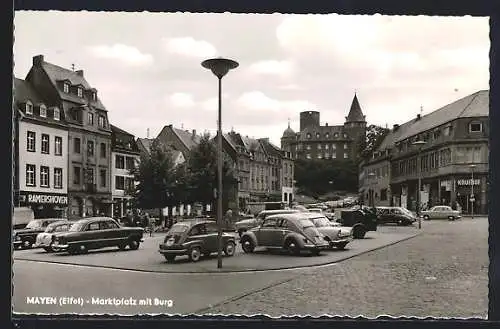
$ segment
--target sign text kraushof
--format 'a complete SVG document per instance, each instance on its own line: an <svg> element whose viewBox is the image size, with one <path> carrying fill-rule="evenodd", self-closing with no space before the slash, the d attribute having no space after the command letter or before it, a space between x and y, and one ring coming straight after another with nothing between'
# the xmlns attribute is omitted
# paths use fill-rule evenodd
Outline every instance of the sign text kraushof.
<svg viewBox="0 0 500 329"><path fill-rule="evenodd" d="M472 185L473 182L474 184L475 185L480 185L480 179L474 179L474 181L471 179L460 179L458 180L457 181L457 185L461 185L459 186L466 185Z"/></svg>

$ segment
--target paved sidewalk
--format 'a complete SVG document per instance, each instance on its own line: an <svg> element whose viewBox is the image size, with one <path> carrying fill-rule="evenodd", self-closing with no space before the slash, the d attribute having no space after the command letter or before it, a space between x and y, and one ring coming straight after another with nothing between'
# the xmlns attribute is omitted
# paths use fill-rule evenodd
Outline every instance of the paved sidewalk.
<svg viewBox="0 0 500 329"><path fill-rule="evenodd" d="M361 315L372 318L382 315L398 316L437 317L487 317L488 299L488 218L464 218L455 222L441 221L423 222L422 234L412 239L338 263L337 265L313 270L290 281L217 306L203 313L241 314L245 315L266 314L271 316L292 315L305 315L320 316L326 314L356 316Z"/></svg>

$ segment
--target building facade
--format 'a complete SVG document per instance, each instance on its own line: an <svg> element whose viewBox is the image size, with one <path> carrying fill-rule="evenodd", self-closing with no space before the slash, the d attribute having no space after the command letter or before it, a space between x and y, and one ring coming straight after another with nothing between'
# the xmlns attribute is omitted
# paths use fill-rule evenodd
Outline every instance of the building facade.
<svg viewBox="0 0 500 329"><path fill-rule="evenodd" d="M48 107L59 108L68 127L68 197L69 205L68 218L72 219L100 214L110 216L112 211L111 184L111 130L108 122L107 111L97 95L97 90L91 87L85 79L83 70L74 71L46 62L43 55L33 56L33 64L26 79L43 97Z"/></svg>
<svg viewBox="0 0 500 329"><path fill-rule="evenodd" d="M305 111L300 113L300 131L296 133L291 128L289 124L281 139L281 148L285 151L290 153L293 159L322 159L329 160L352 159L357 157L360 141L366 138L366 119L361 109L357 96L355 94L348 115L343 125L320 125L320 113L316 111Z"/></svg>
<svg viewBox="0 0 500 329"><path fill-rule="evenodd" d="M113 204L112 211L112 217L119 219L124 217L128 211L133 209L131 190L135 187L135 182L132 170L137 166L140 160L140 151L133 135L111 124L111 157L112 161L111 170L112 176L111 180Z"/></svg>
<svg viewBox="0 0 500 329"><path fill-rule="evenodd" d="M488 143L489 129L489 91L479 91L456 101L424 116L418 115L413 119L401 125L394 125L392 130L386 137L375 153L372 160L364 165L361 171L365 176L384 160L384 168L390 163L388 171L390 179L378 179L372 175L372 185L376 180L376 191L387 190L389 203L396 206L402 206L412 210L416 209L417 196L420 196L421 206L425 208L437 205L449 205L460 208L464 214L474 212L486 214L488 201L488 162L489 148ZM369 179L361 187L361 191L366 197ZM421 177L421 191L418 190L418 181ZM417 141L424 141L423 145L413 144Z"/></svg>
<svg viewBox="0 0 500 329"><path fill-rule="evenodd" d="M15 130L17 135L14 143L15 154L15 206L30 207L34 212L35 218L59 218L65 216L68 204L67 175L68 158L67 154L68 136L68 129L58 107L48 107L41 96L29 82L15 78L14 82L15 94Z"/></svg>

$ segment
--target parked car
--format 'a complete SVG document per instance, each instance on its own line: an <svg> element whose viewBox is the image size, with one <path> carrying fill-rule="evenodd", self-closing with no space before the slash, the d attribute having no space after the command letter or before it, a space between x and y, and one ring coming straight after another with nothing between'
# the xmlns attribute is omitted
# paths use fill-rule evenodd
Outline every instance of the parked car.
<svg viewBox="0 0 500 329"><path fill-rule="evenodd" d="M85 253L89 250L115 246L122 250L126 249L127 245L132 250L138 249L143 239L144 228L138 227L128 227L120 226L117 221L112 218L106 217L91 217L76 221L67 232L56 233L53 237L52 250L56 252L63 251L67 251L71 254Z"/></svg>
<svg viewBox="0 0 500 329"><path fill-rule="evenodd" d="M321 208L308 208L307 211L309 212L318 213L322 214L323 213L323 209Z"/></svg>
<svg viewBox="0 0 500 329"><path fill-rule="evenodd" d="M264 247L270 249L283 249L294 255L299 255L302 250L310 251L313 255L319 255L320 251L329 248L329 244L324 235L320 233L313 223L309 219L310 213L304 212L298 212L296 213L285 213L269 216L264 219L259 227L253 228L242 234L240 240L244 253L252 253L256 247Z"/></svg>
<svg viewBox="0 0 500 329"><path fill-rule="evenodd" d="M63 220L60 218L46 218L44 219L36 219L31 221L27 224L25 228L13 231L13 240L14 248L18 249L23 248L27 249L32 247L36 240L37 234L44 232L48 225L55 222Z"/></svg>
<svg viewBox="0 0 500 329"><path fill-rule="evenodd" d="M430 209L431 210L423 211L422 210L421 215L424 220L435 219L446 219L453 220L461 218L460 212L457 210L453 210L451 207L447 206L435 206Z"/></svg>
<svg viewBox="0 0 500 329"><path fill-rule="evenodd" d="M346 210L342 210L341 214L341 218L338 219L338 222L343 226L352 227L353 233L353 237L356 239L363 239L367 231L377 231L377 217L376 210L371 208L365 207L357 207L357 208Z"/></svg>
<svg viewBox="0 0 500 329"><path fill-rule="evenodd" d="M318 231L324 235L329 244L330 248L335 248L343 250L347 245L347 244L353 240L353 233L352 228L348 227L343 227L335 223L330 221L326 216L318 214L309 214L308 219L314 224Z"/></svg>
<svg viewBox="0 0 500 329"><path fill-rule="evenodd" d="M57 221L48 225L44 232L40 233L36 236L36 240L34 246L36 248L42 248L48 252L53 252L51 245L52 245L52 241L54 234L68 231L71 226L74 223L66 220L61 221Z"/></svg>
<svg viewBox="0 0 500 329"><path fill-rule="evenodd" d="M177 256L187 255L190 261L196 262L200 259L202 255L207 256L214 252L218 252L218 227L216 222L204 220L191 220L178 223L173 225L166 235L163 243L159 245L159 253L163 255L168 262L174 261ZM223 233L222 237L224 253L228 256L233 256L235 252L236 244L233 234Z"/></svg>
<svg viewBox="0 0 500 329"><path fill-rule="evenodd" d="M378 224L384 224L391 223L399 225L411 225L416 221L416 217L408 211L403 210L403 208L397 207L377 207L377 220Z"/></svg>
<svg viewBox="0 0 500 329"><path fill-rule="evenodd" d="M235 223L235 228L239 235L241 237L244 232L255 227L258 227L267 216L279 214L295 213L301 211L296 209L281 209L279 210L264 210L259 213L256 217L242 220Z"/></svg>

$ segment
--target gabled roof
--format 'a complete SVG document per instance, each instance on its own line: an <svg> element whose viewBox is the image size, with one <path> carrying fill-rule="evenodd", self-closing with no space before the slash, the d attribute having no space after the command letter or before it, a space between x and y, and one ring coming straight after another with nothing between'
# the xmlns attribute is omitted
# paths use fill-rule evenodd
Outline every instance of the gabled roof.
<svg viewBox="0 0 500 329"><path fill-rule="evenodd" d="M111 131L114 132L115 132L131 136L135 136L134 135L121 129L116 126L111 124L110 127L111 127Z"/></svg>
<svg viewBox="0 0 500 329"><path fill-rule="evenodd" d="M423 116L419 119L416 118L404 123L395 131L391 130L378 148L380 150L391 148L398 142L447 123L453 120L460 118L489 116L489 90L482 90L467 96Z"/></svg>
<svg viewBox="0 0 500 329"><path fill-rule="evenodd" d="M180 129L173 127L172 126L172 131L176 134L182 143L190 150L196 146L200 141L201 137L198 135L191 132Z"/></svg>
<svg viewBox="0 0 500 329"><path fill-rule="evenodd" d="M58 81L68 80L73 85L80 85L87 89L92 89L92 88L85 79L84 77L71 70L67 69L61 67L44 61L42 64L42 67L47 74L52 83L56 88L58 92L60 98L64 100L69 101L80 104L86 103L85 99L81 98L76 95L68 93L63 93L65 92L56 86ZM97 109L105 110L104 106L98 98L93 104Z"/></svg>
<svg viewBox="0 0 500 329"><path fill-rule="evenodd" d="M283 155L281 149L275 145L270 142L267 138L262 138L258 140L261 142L261 143L266 153L270 156L280 157Z"/></svg>
<svg viewBox="0 0 500 329"><path fill-rule="evenodd" d="M24 80L18 78L14 78L15 98L16 103L23 103L29 100L35 105L39 103L43 102L43 100L30 83Z"/></svg>
<svg viewBox="0 0 500 329"><path fill-rule="evenodd" d="M147 153L151 152L150 151L151 144L153 143L154 139L142 138L138 138L137 141L137 143L142 145Z"/></svg>
<svg viewBox="0 0 500 329"><path fill-rule="evenodd" d="M355 93L348 116L346 118L346 122L365 122L365 116L364 116L359 103L356 93Z"/></svg>

